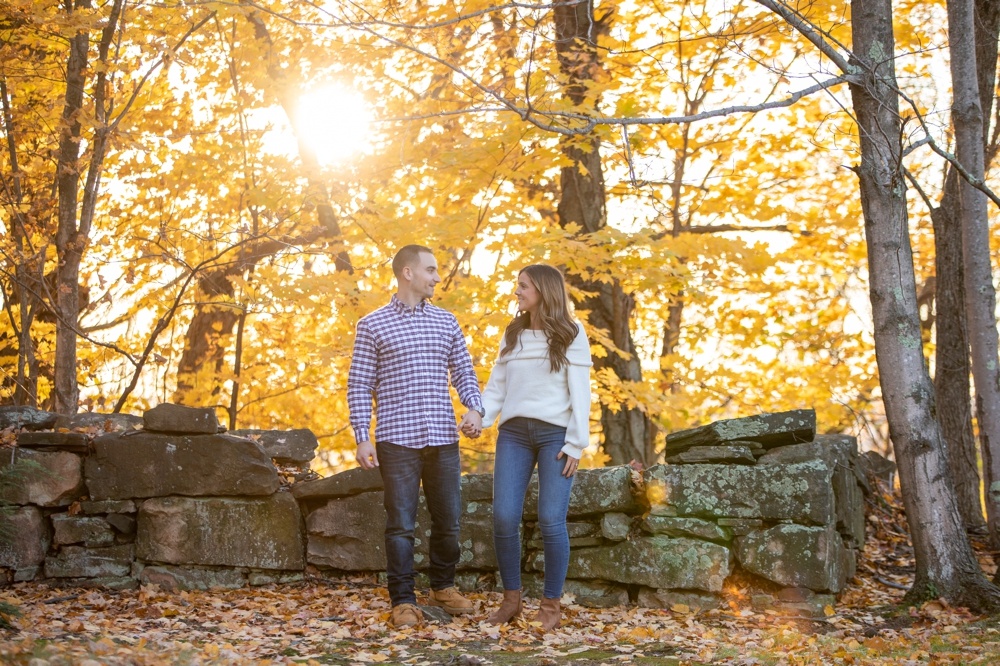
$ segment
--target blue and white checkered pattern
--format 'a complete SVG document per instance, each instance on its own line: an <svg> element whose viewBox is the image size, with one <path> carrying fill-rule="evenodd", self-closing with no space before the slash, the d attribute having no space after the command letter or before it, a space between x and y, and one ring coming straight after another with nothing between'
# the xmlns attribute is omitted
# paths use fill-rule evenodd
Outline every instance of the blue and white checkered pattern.
<svg viewBox="0 0 1000 666"><path fill-rule="evenodd" d="M412 448L451 444L459 441L455 415L449 392L449 375L462 403L469 409L481 409L481 393L464 337L454 315L423 300L412 310L394 295L390 303L364 317L358 322L348 380L348 401L351 425L358 443L369 441L373 396L376 404L375 440Z"/></svg>

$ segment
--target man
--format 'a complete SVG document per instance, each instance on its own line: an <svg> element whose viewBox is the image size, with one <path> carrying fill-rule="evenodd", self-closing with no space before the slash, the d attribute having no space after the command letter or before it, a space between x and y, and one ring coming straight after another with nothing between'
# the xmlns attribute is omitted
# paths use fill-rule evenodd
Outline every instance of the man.
<svg viewBox="0 0 1000 666"><path fill-rule="evenodd" d="M430 603L456 615L472 612L472 603L454 588L455 569L459 559L459 519L461 510L459 428L476 435L481 430L483 410L478 382L462 332L454 315L428 302L440 280L436 259L428 248L409 244L396 253L392 266L399 287L389 303L358 321L348 381L350 419L357 443L356 459L363 469L381 468L387 521L385 534L388 588L392 606L392 623L396 628L420 624L424 616L416 605L413 564L414 531L421 481L431 518L430 559ZM468 411L457 428L448 386L449 377ZM373 395L376 403L375 445L369 438Z"/></svg>

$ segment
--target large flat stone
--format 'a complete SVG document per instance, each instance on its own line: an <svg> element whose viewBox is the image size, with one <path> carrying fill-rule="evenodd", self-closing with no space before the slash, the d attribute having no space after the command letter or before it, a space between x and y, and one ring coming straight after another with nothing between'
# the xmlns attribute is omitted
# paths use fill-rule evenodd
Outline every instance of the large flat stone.
<svg viewBox="0 0 1000 666"><path fill-rule="evenodd" d="M833 521L835 502L831 479L834 472L822 459L787 465L725 466L711 465L656 465L645 472L646 489L652 515L691 517L710 519L725 518L758 519L793 522L810 525L824 525Z"/></svg>
<svg viewBox="0 0 1000 666"><path fill-rule="evenodd" d="M305 564L303 536L300 525L301 517L298 505L289 493L276 493L264 498L211 498L163 497L146 500L139 509L136 541L137 557L148 563L227 566L285 570L302 569Z"/></svg>
<svg viewBox="0 0 1000 666"><path fill-rule="evenodd" d="M84 454L88 453L89 437L84 433L39 431L37 432L22 432L17 435L17 443L19 447L42 450L61 450Z"/></svg>
<svg viewBox="0 0 1000 666"><path fill-rule="evenodd" d="M711 592L721 591L725 578L733 571L733 557L728 547L708 542L684 538L672 538L658 535L638 538L604 547L579 549L571 551L567 577L577 579L598 579L628 584L638 584L653 588L696 589ZM537 570L544 570L544 556L537 552L532 561L532 566Z"/></svg>
<svg viewBox="0 0 1000 666"><path fill-rule="evenodd" d="M737 440L757 442L763 445L765 449L811 441L815 435L816 425L815 411L811 409L768 414L761 414L747 417L717 421L700 427L669 433L666 437L665 456L669 457L696 446L713 446Z"/></svg>
<svg viewBox="0 0 1000 666"><path fill-rule="evenodd" d="M94 440L94 453L86 459L86 481L92 500L147 498L174 495L201 496L244 496L269 495L278 489L280 482L274 465L258 444L246 439L223 435L177 435L137 432L127 434L109 433Z"/></svg>
<svg viewBox="0 0 1000 666"><path fill-rule="evenodd" d="M0 498L9 503L23 505L30 504L47 507L67 506L86 494L83 473L83 459L77 454L64 451L47 452L30 449L23 449L18 447L1 457L0 467L7 467L20 461L27 461L15 482L0 493Z"/></svg>
<svg viewBox="0 0 1000 666"><path fill-rule="evenodd" d="M93 412L86 412L73 415L59 415L53 427L58 430L85 430L94 434L102 434L110 432L140 429L144 423L142 417L130 414L123 414L119 413L105 414Z"/></svg>
<svg viewBox="0 0 1000 666"><path fill-rule="evenodd" d="M383 484L380 469L368 470L358 467L331 476L309 481L297 482L291 486L291 491L294 497L299 500L323 500L354 496L362 493L383 490Z"/></svg>
<svg viewBox="0 0 1000 666"><path fill-rule="evenodd" d="M29 430L48 430L54 426L58 415L54 413L26 406L0 406L0 430L9 428Z"/></svg>

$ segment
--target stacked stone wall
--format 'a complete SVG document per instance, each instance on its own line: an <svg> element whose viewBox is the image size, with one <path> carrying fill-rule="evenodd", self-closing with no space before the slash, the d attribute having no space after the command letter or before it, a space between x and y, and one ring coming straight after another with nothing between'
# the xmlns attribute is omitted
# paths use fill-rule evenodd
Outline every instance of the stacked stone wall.
<svg viewBox="0 0 1000 666"><path fill-rule="evenodd" d="M326 478L308 478L317 439L307 430L221 432L213 410L161 405L143 416L81 415L68 419L22 408L0 408L0 428L18 432L18 446L0 449L0 465L31 461L23 483L5 489L1 499L7 508L0 518L14 538L0 545L0 581L49 580L56 584L123 588L152 583L169 588L235 587L302 580L305 571L327 575L384 575L384 508L379 471L356 469ZM757 603L817 613L831 603L853 575L865 532L866 457L859 456L854 437L815 434L815 415L810 409L720 422L667 436L667 463L641 471L627 466L578 471L571 497L568 520L571 554L566 590L581 605L717 606L727 585L736 579L754 584ZM466 589L499 589L492 537L492 476L467 474L462 480L463 507L458 585ZM537 523L537 480L533 480L525 501L523 569L526 593L539 595L545 559ZM427 569L430 518L421 499L415 542L417 571Z"/></svg>

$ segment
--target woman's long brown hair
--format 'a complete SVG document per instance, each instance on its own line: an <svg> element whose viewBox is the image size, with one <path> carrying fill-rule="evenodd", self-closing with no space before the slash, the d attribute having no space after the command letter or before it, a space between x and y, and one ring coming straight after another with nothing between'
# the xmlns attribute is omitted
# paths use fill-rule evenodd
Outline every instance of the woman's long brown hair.
<svg viewBox="0 0 1000 666"><path fill-rule="evenodd" d="M535 264L524 267L518 274L519 279L523 274L530 280L539 293L540 301L535 314L547 340L551 372L556 372L569 363L565 352L578 334L578 326L570 315L567 291L562 273L554 267L544 264ZM519 311L505 330L504 345L500 353L501 357L513 351L518 343L522 331L532 327L531 314Z"/></svg>

